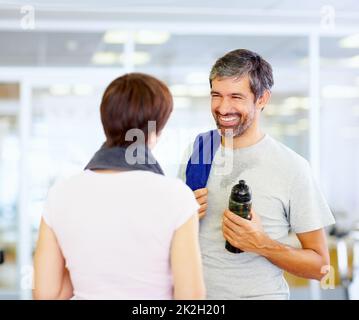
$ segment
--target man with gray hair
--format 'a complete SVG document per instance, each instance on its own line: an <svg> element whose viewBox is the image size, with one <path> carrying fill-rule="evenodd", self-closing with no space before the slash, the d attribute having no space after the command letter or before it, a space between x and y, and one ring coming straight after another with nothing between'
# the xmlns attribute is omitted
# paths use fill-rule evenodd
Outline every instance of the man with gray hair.
<svg viewBox="0 0 359 320"><path fill-rule="evenodd" d="M312 174L308 162L292 150L263 132L260 125L260 116L270 98L273 78L271 65L257 54L248 50L240 49L228 53L216 61L210 73L211 101L211 110L218 129L198 135L188 152L180 170L180 176L192 189L200 206L199 212L200 224L200 240L208 299L289 299L288 286L283 276L283 270L300 277L320 280L328 273L330 262L324 227L334 223L334 218ZM240 180L245 180L252 190L252 208L250 220L243 219L228 210L228 200L232 187ZM294 232L301 244L301 248L295 248L285 244L284 240L290 231ZM239 254L230 252L225 249L225 240L243 252ZM228 170L221 170L226 163L234 164Z"/></svg>

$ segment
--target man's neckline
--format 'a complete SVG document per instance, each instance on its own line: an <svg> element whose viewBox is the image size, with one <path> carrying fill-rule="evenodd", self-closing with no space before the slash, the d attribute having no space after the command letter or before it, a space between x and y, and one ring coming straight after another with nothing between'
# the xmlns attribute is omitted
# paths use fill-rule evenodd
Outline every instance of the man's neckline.
<svg viewBox="0 0 359 320"><path fill-rule="evenodd" d="M243 152L250 151L259 147L265 143L269 138L269 135L266 133L264 133L263 137L255 143L251 145L243 147L237 148L228 148L224 147L221 143L221 149L224 150L231 150L234 152Z"/></svg>

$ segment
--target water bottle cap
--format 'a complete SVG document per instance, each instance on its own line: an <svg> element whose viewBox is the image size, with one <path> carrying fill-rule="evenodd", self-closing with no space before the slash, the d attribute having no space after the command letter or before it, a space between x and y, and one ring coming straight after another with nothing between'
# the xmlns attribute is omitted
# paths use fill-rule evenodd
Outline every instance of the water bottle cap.
<svg viewBox="0 0 359 320"><path fill-rule="evenodd" d="M238 186L241 188L247 188L245 187L249 188L248 187L245 182L245 180L239 180Z"/></svg>
<svg viewBox="0 0 359 320"><path fill-rule="evenodd" d="M231 196L234 201L241 202L246 202L251 201L251 191L249 187L246 183L245 180L239 180L239 183L232 188Z"/></svg>

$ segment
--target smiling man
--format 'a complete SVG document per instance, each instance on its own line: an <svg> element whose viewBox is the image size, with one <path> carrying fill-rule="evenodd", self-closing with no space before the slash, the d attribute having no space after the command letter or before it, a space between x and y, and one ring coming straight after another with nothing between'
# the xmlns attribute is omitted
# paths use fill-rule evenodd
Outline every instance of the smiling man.
<svg viewBox="0 0 359 320"><path fill-rule="evenodd" d="M283 277L283 269L297 276L320 280L325 274L330 263L324 228L334 223L334 219L328 206L312 175L308 162L296 153L264 132L260 125L260 116L270 98L273 82L272 67L261 56L248 50L240 49L228 53L216 61L210 73L211 97L211 108L217 129L199 135L187 154L179 174L192 189L201 207L199 211L200 223L200 240L208 299L288 299L289 295L288 285ZM246 220L228 211L228 201L231 189L242 178L252 188L253 198L251 220ZM294 232L301 244L301 248L294 248L283 243L290 231ZM245 252L239 253L231 253L225 249L225 240ZM226 161L232 164L230 170L220 170Z"/></svg>

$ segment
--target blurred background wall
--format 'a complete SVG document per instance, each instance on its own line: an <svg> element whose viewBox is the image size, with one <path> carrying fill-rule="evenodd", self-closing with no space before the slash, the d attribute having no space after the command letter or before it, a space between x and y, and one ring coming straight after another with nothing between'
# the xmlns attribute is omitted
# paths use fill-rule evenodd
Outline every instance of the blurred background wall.
<svg viewBox="0 0 359 320"><path fill-rule="evenodd" d="M41 212L48 188L57 180L81 170L104 139L99 118L99 103L104 89L111 80L125 72L136 71L149 73L158 77L168 84L174 97L174 113L156 148L155 153L168 175L175 176L184 150L196 134L214 126L210 111L208 73L214 61L228 51L238 48L245 48L258 52L273 65L275 82L271 101L263 113L263 123L266 131L308 159L337 219L339 229L345 231L354 228L359 217L359 3L355 0L319 1L260 0L242 1L229 0L215 1L163 1L66 0L62 1L0 1L0 248L5 251L5 263L0 266L0 298L29 298L32 257ZM338 238L330 237L331 252L336 270L336 285L344 290L321 290L315 283L289 277L293 298L346 298L342 278L352 274L352 241L345 238L348 255L343 257L337 251ZM342 274L338 264L338 256L343 258Z"/></svg>

